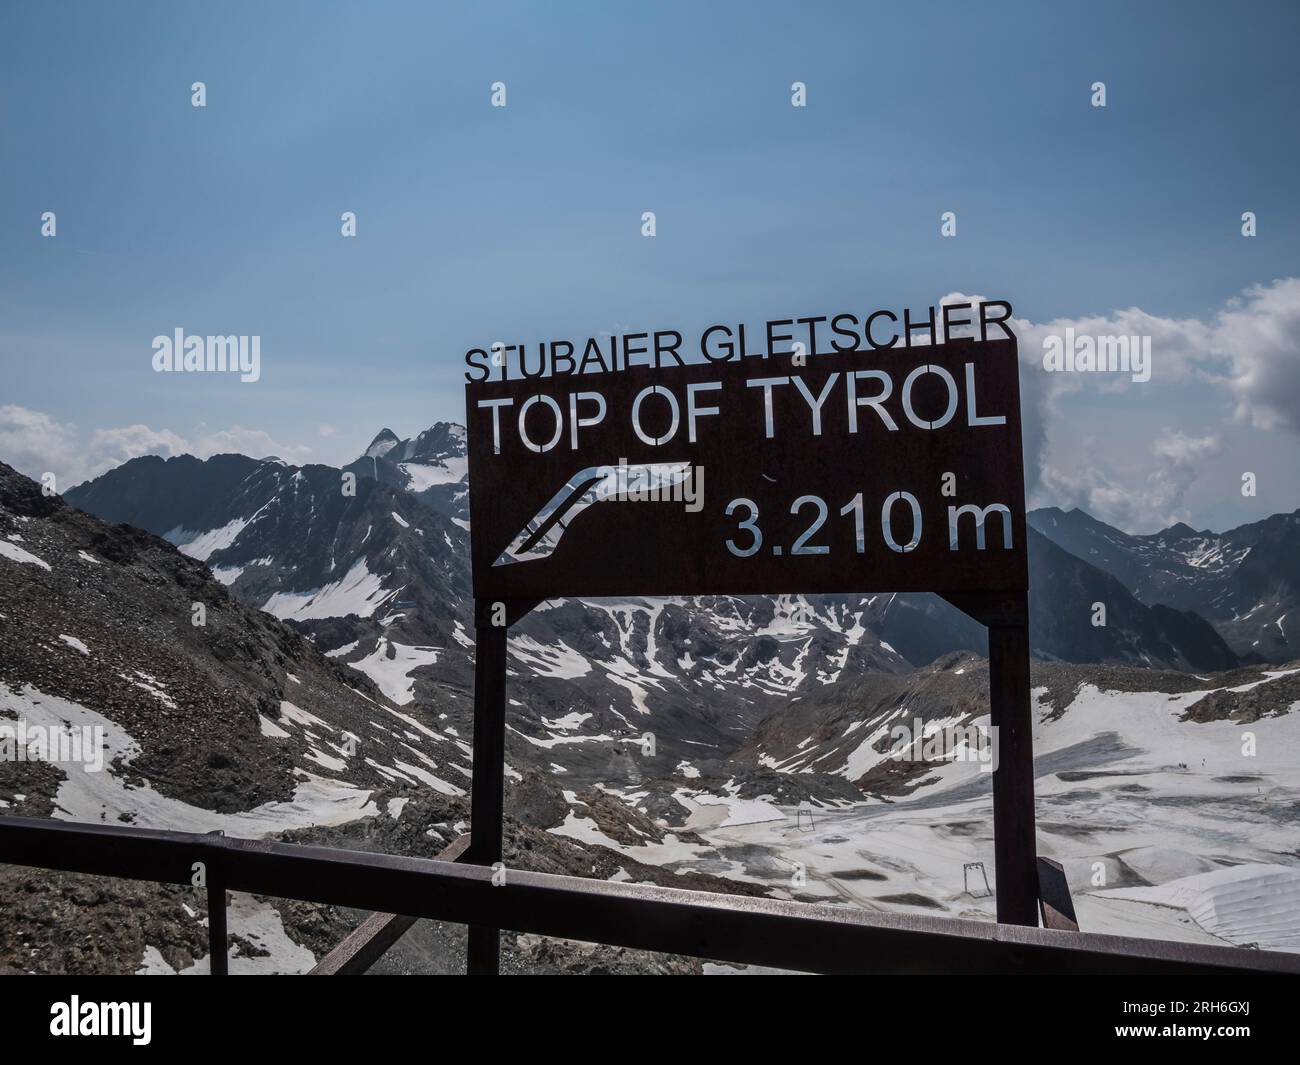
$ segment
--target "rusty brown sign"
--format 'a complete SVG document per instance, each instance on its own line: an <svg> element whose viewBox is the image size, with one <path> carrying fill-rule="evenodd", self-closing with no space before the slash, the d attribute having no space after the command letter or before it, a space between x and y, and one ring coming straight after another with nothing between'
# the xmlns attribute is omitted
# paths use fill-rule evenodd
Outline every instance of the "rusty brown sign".
<svg viewBox="0 0 1300 1065"><path fill-rule="evenodd" d="M802 355L785 354L700 364L631 367L620 372L478 381L466 385L474 594L477 600L538 599L579 596L811 593L891 591L982 592L1022 591L1027 588L1026 535L1017 352L1014 337Z"/></svg>

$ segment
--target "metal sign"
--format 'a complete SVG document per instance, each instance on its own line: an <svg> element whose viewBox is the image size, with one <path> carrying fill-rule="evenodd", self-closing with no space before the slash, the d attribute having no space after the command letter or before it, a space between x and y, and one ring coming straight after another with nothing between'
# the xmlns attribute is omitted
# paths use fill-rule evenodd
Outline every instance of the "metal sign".
<svg viewBox="0 0 1300 1065"><path fill-rule="evenodd" d="M1001 748L993 782L998 921L1035 925L1038 902L1029 693L1028 582L1017 353L1014 335L987 339L989 307L1012 314L1009 303L980 305L980 339L951 339L947 306L941 344L911 345L911 315L904 313L902 341L876 342L871 322L891 312L876 312L863 323L867 346L827 353L776 352L782 320L767 323L767 351L747 356L744 338L720 360L686 364L675 355L682 338L675 330L654 333L654 365L633 365L632 356L649 357L645 333L622 337L623 365L612 342L613 373L592 338L579 365L570 341L539 346L539 367L531 377L520 353L522 377L510 378L505 360L495 381L483 348L467 352L467 410L473 579L476 613L474 761L471 808L472 862L491 865L502 857L507 631L542 600L565 597L933 591L989 627L990 716ZM473 926L467 939L470 971L498 971L498 930ZM554 371L543 376L546 354Z"/></svg>
<svg viewBox="0 0 1300 1065"><path fill-rule="evenodd" d="M1027 589L1026 536L1017 354L1014 339L952 339L945 343L804 356L787 354L720 362L469 383L466 389L474 594L479 601L571 596L814 593L883 591L1012 592Z"/></svg>

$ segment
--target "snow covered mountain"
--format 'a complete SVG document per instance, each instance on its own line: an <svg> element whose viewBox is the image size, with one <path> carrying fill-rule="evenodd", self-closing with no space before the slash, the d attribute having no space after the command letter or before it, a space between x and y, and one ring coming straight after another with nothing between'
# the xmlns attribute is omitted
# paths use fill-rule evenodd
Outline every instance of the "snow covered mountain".
<svg viewBox="0 0 1300 1065"><path fill-rule="evenodd" d="M1237 665L1237 657L1213 628L1196 614L1139 602L1119 580L1056 546L1032 527L1028 529L1030 634L1032 651L1037 657L1073 662L1129 663L1159 668L1221 670ZM987 630L935 595L900 594L867 598L863 623L914 666L923 666L940 657L964 649L987 653ZM1105 625L1094 624L1098 602L1106 607Z"/></svg>
<svg viewBox="0 0 1300 1065"><path fill-rule="evenodd" d="M860 798L859 781L815 770L778 776L766 763L749 764L737 780L733 758L761 725L864 676L908 676L915 667L956 651L986 651L984 629L935 596L878 594L863 596L718 597L548 602L511 631L508 754L519 800L545 828L594 809L608 826L615 812L589 800L611 788L639 796L638 814L678 825L685 803L731 793L739 801L769 793L791 802L842 803ZM382 431L364 456L345 470L235 457L134 460L69 493L69 500L110 520L136 521L205 562L239 600L286 620L333 660L367 676L396 707L437 712L448 736L469 736L472 728L473 634L464 476L451 480L464 453L463 432L442 423L410 441ZM1122 662L1169 668L1226 669L1237 660L1200 618L1139 603L1114 579L1031 532L1031 634L1035 653L1049 658ZM1090 622L1095 601L1107 603L1108 624L1099 628ZM437 475L412 476L415 468L442 470Z"/></svg>
<svg viewBox="0 0 1300 1065"><path fill-rule="evenodd" d="M473 640L466 529L407 485L352 470L222 455L211 460L139 458L68 494L80 507L163 534L183 552L136 528L108 525L41 495L35 485L0 468L0 644L4 706L67 719L104 720L126 778L88 794L57 780L0 780L0 799L16 812L135 818L134 823L209 824L321 843L433 853L463 822L470 757ZM956 878L965 860L992 862L987 834L920 828L908 811L950 810L961 824L986 821L987 781L964 768L887 759L888 726L907 719L972 724L988 715L982 630L935 597L888 595L566 601L544 603L513 632L510 642L507 831L530 867L813 899L835 897L874 908L986 914ZM1114 577L1032 532L1033 644L1040 659L1083 657L1147 667L1036 662L1034 677L1047 757L1039 778L1065 822L1086 815L1094 791L1066 786L1124 751L1123 742L1089 732L1094 703L1120 722L1124 693L1136 693L1151 763L1140 794L1106 786L1105 803L1147 804L1173 754L1162 715L1178 710L1177 745L1254 722L1272 737L1298 695L1292 673L1231 670L1236 657L1202 618L1138 600ZM1199 858L1193 838L1213 831L1205 818L1152 839L1179 838L1177 859L1115 851L1116 889L1148 890L1205 873L1210 894L1235 861L1269 866L1262 878L1283 876L1269 835ZM159 896L170 944L151 965L202 965L181 900ZM282 967L305 941L318 956L347 926L339 916L311 941L322 916L283 913ZM1118 928L1185 937L1187 929L1150 923L1147 902L1115 898ZM871 830L887 832L854 859L836 827ZM1082 863L1093 852L1067 824L1055 852ZM1217 763L1206 795L1250 790ZM210 604L207 636L187 629L193 601ZM24 888L0 871L0 902L21 906ZM808 888L790 888L789 861L808 865ZM934 860L888 858L922 841ZM249 932L271 919L259 909L240 918ZM1108 625L1090 623L1096 601L1107 603ZM290 801L298 821L276 820Z"/></svg>
<svg viewBox="0 0 1300 1065"><path fill-rule="evenodd" d="M68 493L69 500L108 519L139 523L201 559L244 600L297 624L330 650L388 680L389 690L409 699L418 677L429 676L458 689L469 686L470 618L464 430L441 422L405 442L386 428L345 471L224 455L209 460L140 458ZM624 729L644 728L646 713L663 711L697 741L726 749L725 737L772 708L772 700L865 671L902 672L956 650L986 650L984 629L933 595L888 595L713 599L549 604L524 622L511 645L520 671L565 692L579 675L598 687L593 722ZM1201 620L1174 610L1141 604L1117 581L1031 532L1031 636L1036 654L1074 661L1123 661L1176 668L1221 669L1235 665L1235 657ZM1096 601L1107 604L1107 625L1091 623ZM353 473L354 496L340 489ZM566 695L547 695L547 711Z"/></svg>
<svg viewBox="0 0 1300 1065"><path fill-rule="evenodd" d="M107 523L42 493L38 485L0 463L0 726L0 816L18 815L305 842L430 857L466 831L472 754L457 700L439 692L420 702L389 698L382 683L322 652L285 621L246 605L201 562L139 527ZM0 865L0 972L205 972L208 966L202 896L184 888ZM514 864L551 871L747 893L761 889L702 873L681 876L544 830L564 820L568 806L539 770L524 764L507 781L506 857ZM361 915L334 907L234 894L230 910L232 972L304 972L359 922ZM700 962L608 948L581 949L559 944L541 952L534 941L505 937L506 971L700 971ZM264 479L279 486L247 525L274 527L279 509L310 522L313 475L253 462L239 483L251 492ZM384 963L397 971L464 971L464 930L438 925L411 936ZM589 794L601 825L623 837L639 822L648 839L664 840L664 829L622 804L610 811ZM216 462L214 477L226 477L237 464ZM196 493L182 502L192 516L201 510ZM14 757L15 730L20 730L26 757ZM238 549L241 531L212 553ZM69 757L44 757L57 740ZM421 509L427 536L436 515ZM394 505L382 485L372 498Z"/></svg>
<svg viewBox="0 0 1300 1065"><path fill-rule="evenodd" d="M1201 620L1184 613L1194 608L1154 597L1136 599L1118 573L1112 581L1093 569L1089 559L1070 558L1030 531L1031 637L1036 654L1068 661L1124 661L1171 668L1226 669L1236 664L1236 657ZM922 665L943 654L962 649L986 650L986 635L982 627L933 595L878 595L865 597L811 597L798 608L798 617L813 629L819 628L818 617L852 619L869 642L879 641L878 651L907 665ZM388 428L379 432L364 456L347 468L403 488L461 522L468 517L468 481L466 473L464 427L440 423L411 440L400 440ZM836 641L831 634L845 632L832 620L817 650L825 652L822 662L814 652L819 677L837 676L851 650L847 641ZM788 693L796 688L795 656L786 655L777 662L785 677L767 679ZM1093 604L1106 603L1108 614L1106 626L1093 625ZM675 606L696 613L707 613L712 605L681 601ZM688 648L680 647L665 664L671 670L673 660L694 659ZM704 621L714 627L728 625L726 617Z"/></svg>
<svg viewBox="0 0 1300 1065"><path fill-rule="evenodd" d="M68 494L71 501L111 521L135 521L207 563L237 598L295 624L329 654L367 674L399 704L440 694L463 710L472 682L472 615L469 591L467 534L457 519L425 505L428 489L401 488L364 474L375 462L362 461L357 478L324 466L290 467L278 461L220 456L211 460L139 458ZM510 647L515 675L525 677L513 742L552 752L543 763L600 780L614 738L651 731L666 737L662 759L702 753L721 758L782 699L807 684L831 683L845 670L908 670L910 663L861 624L868 601L853 609L790 598L545 603L513 633ZM461 440L453 427L440 426L405 444L380 435L374 461L397 453L390 471L447 450L414 445ZM341 489L349 479L356 487L351 495Z"/></svg>
<svg viewBox="0 0 1300 1065"><path fill-rule="evenodd" d="M1237 666L1237 657L1210 624L1195 612L1141 602L1118 580L1058 546L1030 526L1028 532L1030 575L1030 645L1037 656L1073 662L1129 663L1151 667L1219 671ZM1098 604L1105 608L1104 624L1099 624Z"/></svg>
<svg viewBox="0 0 1300 1065"><path fill-rule="evenodd" d="M1157 533L1134 537L1080 511L1045 508L1029 514L1030 524L1060 547L1118 579L1141 602L1195 611L1209 621L1243 660L1283 662L1300 656L1300 511L1277 515L1220 533L1197 531L1181 523Z"/></svg>
<svg viewBox="0 0 1300 1065"><path fill-rule="evenodd" d="M344 468L361 476L367 476L411 493L426 505L456 520L466 529L468 520L468 462L464 427L453 423L439 422L413 439L401 440L390 429L384 428L376 436L363 455Z"/></svg>
<svg viewBox="0 0 1300 1065"><path fill-rule="evenodd" d="M1294 753L1300 740L1300 697L1300 669L1252 667L1217 675L1035 662L1032 672L1038 853L1062 862L1082 928L1088 932L1300 951L1300 869L1296 864L1294 812L1300 785ZM668 865L718 871L778 890L790 890L792 866L805 874L797 897L887 911L993 920L995 876L989 765L955 751L921 760L895 758L900 727L930 739L987 720L987 666L972 656L952 655L908 677L870 675L801 701L767 722L733 759L734 781L746 779L738 764L748 759L787 781L813 770L853 781L867 801L826 807L730 797L726 805L704 807L687 822L699 838L697 845L637 849ZM569 830L595 843L602 838L595 826L575 824Z"/></svg>
<svg viewBox="0 0 1300 1065"><path fill-rule="evenodd" d="M286 620L304 621L352 615L361 618L391 614L395 605L422 594L436 596L424 612L436 630L443 615L456 615L468 591L465 569L458 561L467 549L465 531L445 517L415 503L410 495L367 477L345 478L339 470L324 466L291 467L283 462L223 454L202 462L187 456L164 460L153 457L137 459L66 494L69 501L107 520L136 524L174 543L182 552L209 564L214 575L242 599Z"/></svg>
<svg viewBox="0 0 1300 1065"><path fill-rule="evenodd" d="M400 781L420 781L447 794L464 794L470 748L432 722L408 735L409 721L369 678L328 658L283 621L244 604L211 575L207 566L140 528L107 524L40 492L39 486L0 465L0 706L33 724L67 722L105 729L108 771L74 776L28 793L18 808L94 822L106 816L144 827L222 827L211 813L228 814L230 827L252 835L361 818L374 810L374 791Z"/></svg>

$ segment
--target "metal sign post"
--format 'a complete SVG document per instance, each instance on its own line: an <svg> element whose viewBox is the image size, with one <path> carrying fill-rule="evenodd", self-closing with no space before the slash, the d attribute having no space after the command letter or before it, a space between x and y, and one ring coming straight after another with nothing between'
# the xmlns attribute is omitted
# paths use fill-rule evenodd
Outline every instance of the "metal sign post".
<svg viewBox="0 0 1300 1065"><path fill-rule="evenodd" d="M534 606L535 602L512 601L489 604L476 600L474 718L471 794L471 842L465 861L490 867L502 859L505 746L505 695L508 629ZM468 929L467 970L470 974L496 974L499 970L499 929L471 924Z"/></svg>
<svg viewBox="0 0 1300 1065"><path fill-rule="evenodd" d="M990 704L999 750L993 783L998 921L1036 925L1037 889L1029 681L1026 528L1016 343L1003 339L766 357L469 383L466 388L473 575L477 628L472 834L473 862L490 865L501 857L506 631L539 601L560 597L871 593L883 590L936 592L989 628ZM471 930L470 969L496 971L496 930Z"/></svg>

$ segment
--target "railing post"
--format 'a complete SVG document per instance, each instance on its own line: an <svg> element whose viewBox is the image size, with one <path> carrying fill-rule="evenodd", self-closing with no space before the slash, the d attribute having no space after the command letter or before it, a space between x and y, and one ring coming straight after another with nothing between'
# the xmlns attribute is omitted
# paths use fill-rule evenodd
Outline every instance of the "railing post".
<svg viewBox="0 0 1300 1065"><path fill-rule="evenodd" d="M215 861L209 856L205 870L206 886L210 968L210 975L229 975L225 871L219 861Z"/></svg>
<svg viewBox="0 0 1300 1065"><path fill-rule="evenodd" d="M1023 604L1023 616L1011 624L991 622L988 627L991 721L995 728L997 765L993 775L993 797L997 919L999 923L1038 926L1038 878L1036 858L1032 725L1030 706L1029 645L1026 593L1019 593Z"/></svg>

